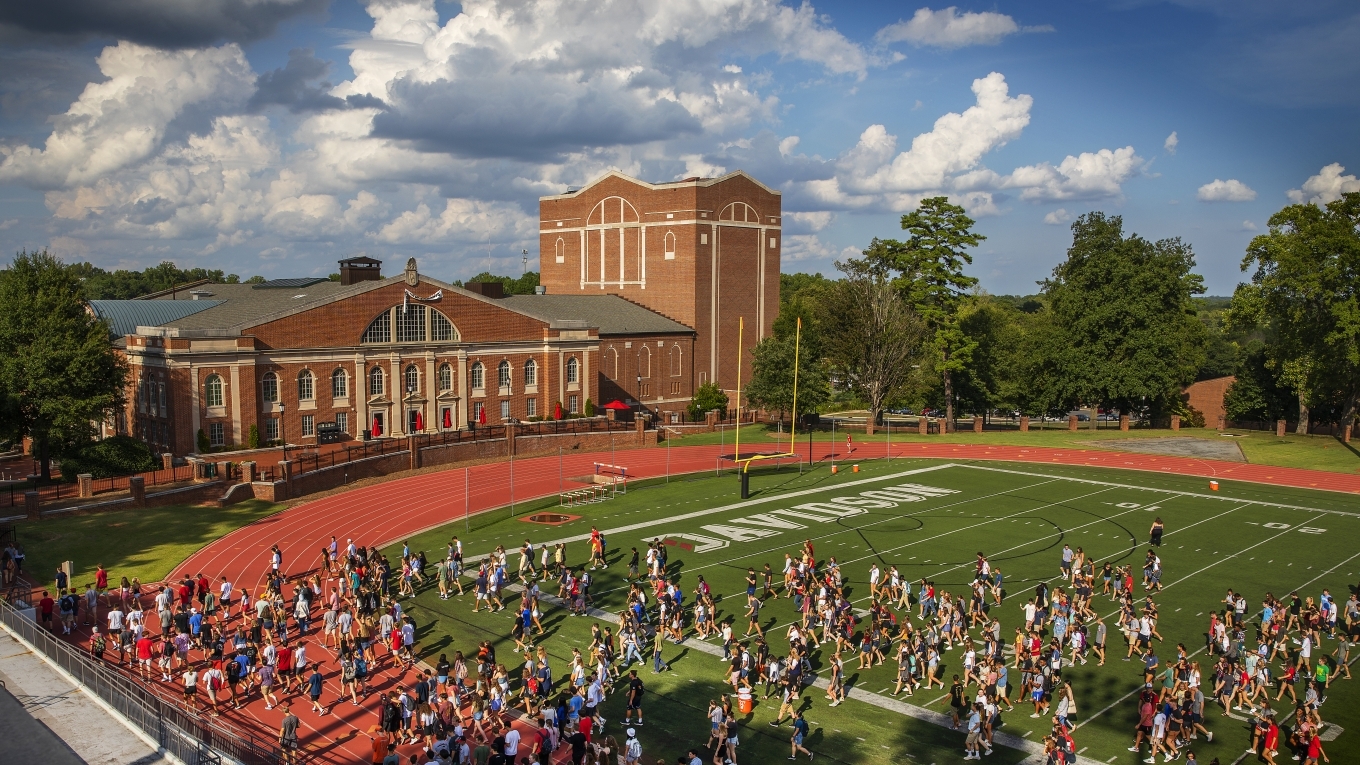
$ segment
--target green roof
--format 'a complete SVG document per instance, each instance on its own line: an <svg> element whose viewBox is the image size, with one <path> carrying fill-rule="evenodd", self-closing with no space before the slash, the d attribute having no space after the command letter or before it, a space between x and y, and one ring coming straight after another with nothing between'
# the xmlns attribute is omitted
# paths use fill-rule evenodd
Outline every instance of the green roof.
<svg viewBox="0 0 1360 765"><path fill-rule="evenodd" d="M94 300L89 303L96 317L106 320L110 324L113 336L118 338L135 333L138 326L159 326L170 323L219 305L223 301L209 300Z"/></svg>

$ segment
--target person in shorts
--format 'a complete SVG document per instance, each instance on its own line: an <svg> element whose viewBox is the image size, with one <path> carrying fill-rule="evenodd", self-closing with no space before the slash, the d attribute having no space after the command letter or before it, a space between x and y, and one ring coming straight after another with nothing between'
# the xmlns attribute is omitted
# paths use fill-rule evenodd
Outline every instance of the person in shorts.
<svg viewBox="0 0 1360 765"><path fill-rule="evenodd" d="M292 714L289 708L289 704L285 702L281 708L284 713L284 717L280 725L280 739L281 761L285 763L292 763L296 762L298 747L298 734L299 718Z"/></svg>
<svg viewBox="0 0 1360 765"><path fill-rule="evenodd" d="M181 678L183 682L183 699L186 706L192 710L197 709L197 691L198 673L195 667L191 665L186 668Z"/></svg>

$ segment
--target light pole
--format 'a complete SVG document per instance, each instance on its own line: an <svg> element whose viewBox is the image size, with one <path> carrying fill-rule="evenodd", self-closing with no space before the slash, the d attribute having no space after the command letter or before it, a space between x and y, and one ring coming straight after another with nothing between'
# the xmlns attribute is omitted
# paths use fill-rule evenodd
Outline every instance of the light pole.
<svg viewBox="0 0 1360 765"><path fill-rule="evenodd" d="M527 274L528 251L525 248L522 252L523 273Z"/></svg>
<svg viewBox="0 0 1360 765"><path fill-rule="evenodd" d="M280 441L283 447L283 455L285 460L287 459L286 448L286 419L285 414L286 404L280 401L279 406L279 433Z"/></svg>
<svg viewBox="0 0 1360 765"><path fill-rule="evenodd" d="M406 419L406 428L408 435L412 435L413 425L409 407L410 407L415 393L415 386L414 381L408 379L406 386L407 397L406 404L406 411L404 415Z"/></svg>

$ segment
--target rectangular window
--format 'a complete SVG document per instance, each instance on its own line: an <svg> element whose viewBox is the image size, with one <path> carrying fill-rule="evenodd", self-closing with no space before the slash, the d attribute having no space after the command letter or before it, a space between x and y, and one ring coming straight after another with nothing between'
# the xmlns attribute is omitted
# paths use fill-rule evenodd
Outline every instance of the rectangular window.
<svg viewBox="0 0 1360 765"><path fill-rule="evenodd" d="M578 396L573 395L569 397L569 413L579 413Z"/></svg>
<svg viewBox="0 0 1360 765"><path fill-rule="evenodd" d="M348 412L338 412L335 416L335 421L338 431L345 433L349 433L348 416L349 418Z"/></svg>
<svg viewBox="0 0 1360 765"><path fill-rule="evenodd" d="M267 441L277 441L279 438L279 420L275 418L265 420L265 436Z"/></svg>
<svg viewBox="0 0 1360 765"><path fill-rule="evenodd" d="M418 304L409 304L396 308L397 328L397 342L422 342L426 340L426 307Z"/></svg>
<svg viewBox="0 0 1360 765"><path fill-rule="evenodd" d="M708 245L708 237L707 233L701 233L700 238L700 245Z"/></svg>
<svg viewBox="0 0 1360 765"><path fill-rule="evenodd" d="M314 377L310 372L305 371L298 377L298 397L300 401L309 401L314 399Z"/></svg>
<svg viewBox="0 0 1360 765"><path fill-rule="evenodd" d="M510 420L510 403L507 399L500 402L500 412L502 420Z"/></svg>
<svg viewBox="0 0 1360 765"><path fill-rule="evenodd" d="M776 239L772 237L769 240L769 249L775 249L777 245L776 244Z"/></svg>
<svg viewBox="0 0 1360 765"><path fill-rule="evenodd" d="M301 416L301 424L302 436L306 437L315 435L315 416L310 414Z"/></svg>
<svg viewBox="0 0 1360 765"><path fill-rule="evenodd" d="M164 383L157 383L158 393L158 398L160 410L168 415L168 410L166 406L166 387Z"/></svg>
<svg viewBox="0 0 1360 765"><path fill-rule="evenodd" d="M208 430L209 442L212 447L222 447L225 443L225 429L223 423L209 423Z"/></svg>
<svg viewBox="0 0 1360 765"><path fill-rule="evenodd" d="M531 398L526 400L526 416L531 417L537 416L536 411L536 399Z"/></svg>
<svg viewBox="0 0 1360 765"><path fill-rule="evenodd" d="M650 397L650 383L643 383L641 387L640 395L643 397Z"/></svg>
<svg viewBox="0 0 1360 765"><path fill-rule="evenodd" d="M347 374L342 370L337 370L332 376L333 398L347 398L348 394Z"/></svg>
<svg viewBox="0 0 1360 765"><path fill-rule="evenodd" d="M672 396L681 394L681 383L673 382L670 387L670 392Z"/></svg>

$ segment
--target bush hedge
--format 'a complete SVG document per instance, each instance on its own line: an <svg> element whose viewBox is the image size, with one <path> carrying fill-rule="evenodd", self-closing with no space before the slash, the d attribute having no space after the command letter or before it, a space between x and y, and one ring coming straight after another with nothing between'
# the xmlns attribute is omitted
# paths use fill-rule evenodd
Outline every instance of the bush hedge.
<svg viewBox="0 0 1360 765"><path fill-rule="evenodd" d="M157 469L158 463L147 444L128 436L114 436L81 446L75 453L61 458L61 478L67 482L75 482L79 474L87 473L96 478L105 478L133 474Z"/></svg>

